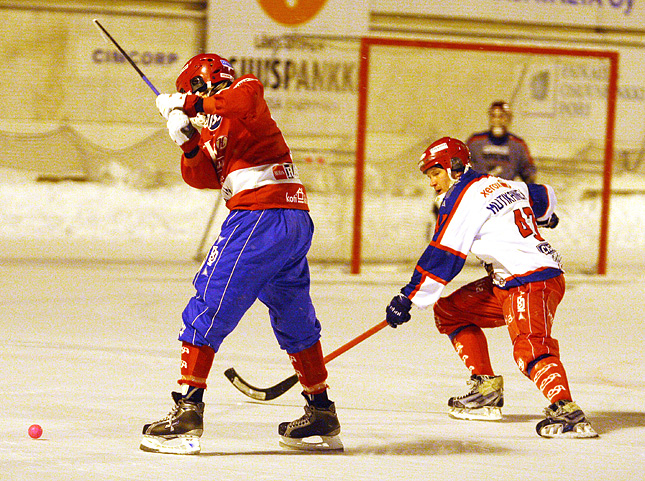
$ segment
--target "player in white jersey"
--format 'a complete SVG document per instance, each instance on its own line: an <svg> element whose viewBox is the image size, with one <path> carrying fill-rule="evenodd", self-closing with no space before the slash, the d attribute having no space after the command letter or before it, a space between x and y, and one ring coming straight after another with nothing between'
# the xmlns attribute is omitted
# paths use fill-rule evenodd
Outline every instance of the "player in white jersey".
<svg viewBox="0 0 645 481"><path fill-rule="evenodd" d="M465 144L457 139L445 137L432 143L421 156L419 167L442 200L432 241L420 258L410 281L386 308L386 319L393 328L408 321L412 305L423 309L434 305L435 320L439 332L448 335L456 351L471 373L469 394L449 399L450 416L462 419L500 419L503 402L503 378L495 375L491 365L486 338L482 329L506 325L512 341L514 358L521 372L531 379L551 404L545 411L546 418L538 423L536 431L542 437L596 437L596 433L587 421L583 412L572 399L565 369L560 360L558 342L550 336L556 309L564 294L565 283L559 255L540 234L537 225L554 228L559 221L554 211L556 203L554 191L550 186L504 180L469 168L470 154ZM489 275L462 287L446 297L440 297L444 288L462 269L469 251L485 263Z"/></svg>

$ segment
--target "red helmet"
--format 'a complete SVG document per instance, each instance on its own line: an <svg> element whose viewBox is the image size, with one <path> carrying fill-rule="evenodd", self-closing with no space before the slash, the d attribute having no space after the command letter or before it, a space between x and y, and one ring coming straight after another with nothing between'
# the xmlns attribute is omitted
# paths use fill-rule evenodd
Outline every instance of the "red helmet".
<svg viewBox="0 0 645 481"><path fill-rule="evenodd" d="M221 87L230 85L233 81L235 77L235 72L229 61L215 54L200 54L190 59L183 67L176 81L176 87L178 92L183 93L204 93L209 95L216 91L216 87Z"/></svg>
<svg viewBox="0 0 645 481"><path fill-rule="evenodd" d="M452 171L464 171L466 166L470 164L470 152L466 145L460 140L449 137L443 137L430 145L421 156L419 162L419 169L424 173L432 167L439 166L446 170L450 173Z"/></svg>

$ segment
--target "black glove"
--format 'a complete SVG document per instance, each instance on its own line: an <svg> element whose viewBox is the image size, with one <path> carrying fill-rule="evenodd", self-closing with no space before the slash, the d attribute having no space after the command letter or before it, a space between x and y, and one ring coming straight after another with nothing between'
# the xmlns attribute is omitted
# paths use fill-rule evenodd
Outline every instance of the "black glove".
<svg viewBox="0 0 645 481"><path fill-rule="evenodd" d="M389 325L394 328L401 324L405 323L411 319L410 311L412 304L411 300L402 294L399 294L394 297L386 308L386 320Z"/></svg>
<svg viewBox="0 0 645 481"><path fill-rule="evenodd" d="M552 229L556 227L559 222L559 218L554 212L551 217L548 219L542 221L538 221L537 224L539 227L543 227Z"/></svg>

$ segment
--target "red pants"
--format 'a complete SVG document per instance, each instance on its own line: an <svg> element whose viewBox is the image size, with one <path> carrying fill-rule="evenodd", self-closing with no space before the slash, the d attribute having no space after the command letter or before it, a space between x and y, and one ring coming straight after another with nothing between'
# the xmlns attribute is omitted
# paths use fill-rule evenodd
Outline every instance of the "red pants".
<svg viewBox="0 0 645 481"><path fill-rule="evenodd" d="M449 335L462 359L471 370L491 370L491 372L473 372L477 374L492 374L486 341L480 328L492 328L507 325L513 348L514 359L521 371L528 376L537 361L547 357L559 358L559 346L557 341L551 337L551 329L556 310L565 292L564 275L544 281L535 282L507 290L494 287L490 278L486 277L465 285L446 297L440 299L434 307L436 325L440 333ZM455 339L462 331L465 341L480 346L455 345Z"/></svg>

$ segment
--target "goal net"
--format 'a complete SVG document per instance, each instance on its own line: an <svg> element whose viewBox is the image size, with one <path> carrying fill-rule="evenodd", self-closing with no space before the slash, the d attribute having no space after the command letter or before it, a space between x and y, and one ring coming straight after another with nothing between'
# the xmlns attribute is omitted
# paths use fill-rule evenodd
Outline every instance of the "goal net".
<svg viewBox="0 0 645 481"><path fill-rule="evenodd" d="M430 239L434 224L432 209L434 194L426 178L419 173L417 163L419 156L432 141L446 135L466 141L470 134L488 129L487 110L492 101L502 99L510 103L513 113L512 132L526 140L538 169L538 182L553 185L559 198L560 227L544 234L564 256L567 269L604 273L605 268L618 55L613 52L389 39L367 38L362 40L358 111L356 186L352 248L352 272L358 272L363 262L415 262Z"/></svg>

